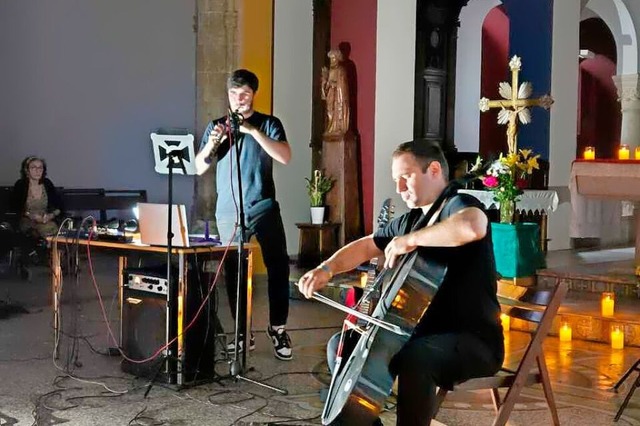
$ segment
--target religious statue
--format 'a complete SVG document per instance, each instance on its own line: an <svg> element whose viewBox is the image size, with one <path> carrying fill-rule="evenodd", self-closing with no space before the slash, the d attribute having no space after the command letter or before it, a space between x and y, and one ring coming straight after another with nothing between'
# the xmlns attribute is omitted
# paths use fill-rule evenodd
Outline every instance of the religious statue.
<svg viewBox="0 0 640 426"><path fill-rule="evenodd" d="M342 62L344 57L339 49L329 50L328 55L330 66L322 68L322 82L321 91L322 99L326 101L326 110L325 135L344 135L350 128L350 115L349 90L346 69Z"/></svg>
<svg viewBox="0 0 640 426"><path fill-rule="evenodd" d="M490 100L484 97L479 101L479 107L481 112L485 112L492 108L500 107L501 109L498 115L498 124L507 125L506 133L507 137L508 152L512 154L517 152L517 123L527 124L531 122L531 112L529 107L539 106L545 109L549 109L554 102L551 96L545 95L537 99L529 99L532 93L532 86L530 82L525 82L519 85L518 80L522 64L521 59L517 56L513 56L509 63L512 76L512 83L502 82L499 85L499 93L503 99L501 100Z"/></svg>

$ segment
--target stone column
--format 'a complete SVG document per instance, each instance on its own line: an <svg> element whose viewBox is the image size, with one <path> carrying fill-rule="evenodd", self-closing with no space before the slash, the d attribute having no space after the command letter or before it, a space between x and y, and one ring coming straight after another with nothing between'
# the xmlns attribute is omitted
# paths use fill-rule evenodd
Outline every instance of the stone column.
<svg viewBox="0 0 640 426"><path fill-rule="evenodd" d="M621 106L622 115L621 128L621 143L629 145L631 153L631 158L633 158L635 147L640 144L640 76L637 74L629 74L627 75L618 75L612 77L617 88L618 96Z"/></svg>
<svg viewBox="0 0 640 426"><path fill-rule="evenodd" d="M196 49L196 91L195 144L196 151L205 127L210 120L221 116L226 113L228 103L226 87L226 80L229 74L238 67L240 51L239 44L238 28L240 0L197 0L197 13L195 17L194 28L197 34ZM211 167L206 173L195 178L193 219L197 221L195 233L203 223L197 220L214 220L215 203L216 199L215 178L215 167Z"/></svg>

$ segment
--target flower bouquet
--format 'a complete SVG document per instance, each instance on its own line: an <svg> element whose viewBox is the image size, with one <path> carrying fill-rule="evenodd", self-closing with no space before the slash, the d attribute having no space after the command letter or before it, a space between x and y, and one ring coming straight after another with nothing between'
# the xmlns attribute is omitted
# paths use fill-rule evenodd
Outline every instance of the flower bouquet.
<svg viewBox="0 0 640 426"><path fill-rule="evenodd" d="M519 200L519 196L523 193L522 189L526 186L527 179L532 174L534 169L539 169L538 161L539 155L533 155L531 150L521 149L516 153L510 153L504 156L501 153L499 158L493 162L487 170L486 174L481 179L483 185L494 193L494 200L500 204L500 223L512 223L515 210L515 203Z"/></svg>

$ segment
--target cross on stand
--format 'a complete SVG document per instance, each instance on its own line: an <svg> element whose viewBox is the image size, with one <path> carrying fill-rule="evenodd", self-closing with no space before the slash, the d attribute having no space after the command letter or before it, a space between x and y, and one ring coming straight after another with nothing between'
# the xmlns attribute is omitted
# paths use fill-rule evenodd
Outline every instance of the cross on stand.
<svg viewBox="0 0 640 426"><path fill-rule="evenodd" d="M507 82L501 82L499 85L499 94L505 99L497 100L490 100L484 97L480 99L479 106L481 112L485 112L492 108L502 108L498 115L498 124L507 124L507 139L508 149L510 154L516 153L517 149L517 123L518 119L523 124L527 124L531 122L531 114L529 107L539 106L548 110L554 102L553 98L548 94L538 98L528 99L532 92L532 86L530 82L525 82L519 85L519 75L522 65L521 58L514 55L509 62L509 66L511 70L512 80L511 84Z"/></svg>

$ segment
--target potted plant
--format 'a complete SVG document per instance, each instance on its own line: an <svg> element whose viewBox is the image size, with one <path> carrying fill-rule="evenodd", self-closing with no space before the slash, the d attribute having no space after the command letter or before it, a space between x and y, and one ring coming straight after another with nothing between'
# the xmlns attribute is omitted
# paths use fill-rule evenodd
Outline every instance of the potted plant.
<svg viewBox="0 0 640 426"><path fill-rule="evenodd" d="M523 185L534 170L539 168L538 161L539 155L533 155L531 150L521 149L516 153L510 153L505 156L501 154L499 158L491 164L486 173L481 179L485 187L494 193L494 201L499 202L500 218L500 223L491 223L492 240L496 263L496 270L503 278L515 278L531 276L535 275L536 269L543 268L545 264L544 255L541 251L538 243L539 227L537 223L514 223L514 216L517 202L523 193Z"/></svg>
<svg viewBox="0 0 640 426"><path fill-rule="evenodd" d="M316 169L312 178L304 178L307 182L306 185L310 199L311 213L311 224L322 224L324 220L324 216L325 206L324 207L325 196L331 189L333 187L334 181L331 177L325 176L321 170Z"/></svg>

